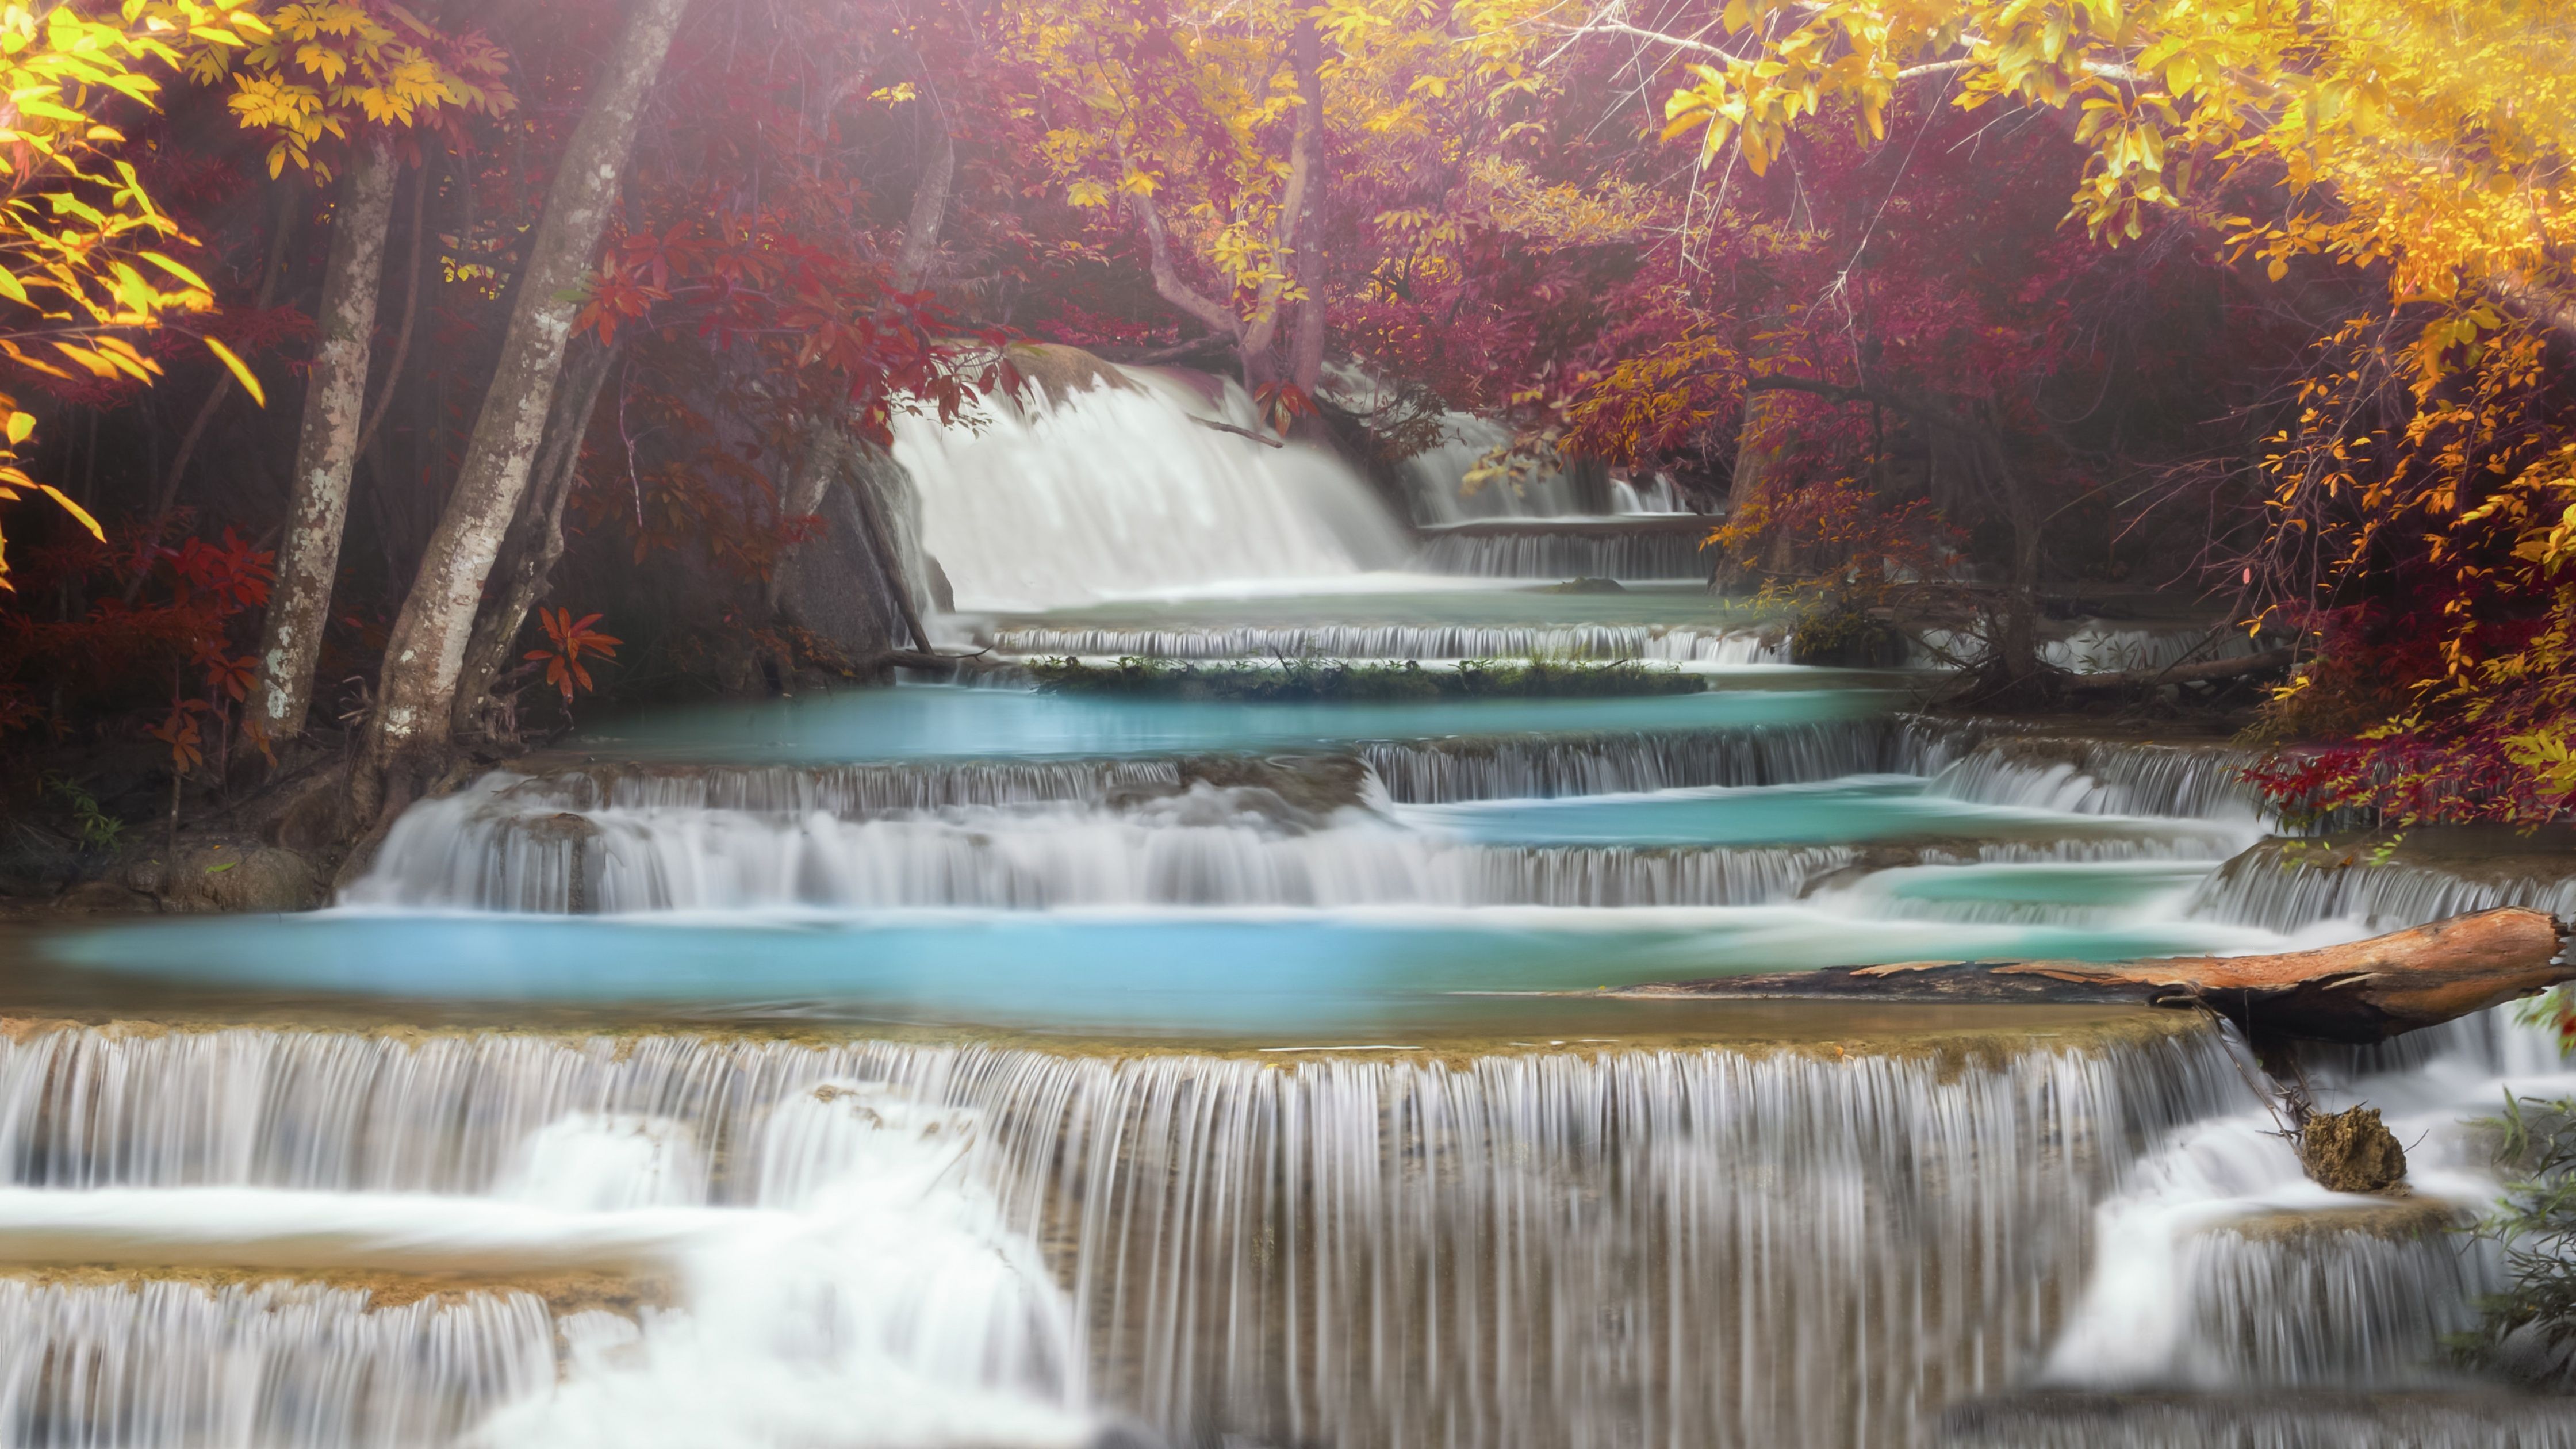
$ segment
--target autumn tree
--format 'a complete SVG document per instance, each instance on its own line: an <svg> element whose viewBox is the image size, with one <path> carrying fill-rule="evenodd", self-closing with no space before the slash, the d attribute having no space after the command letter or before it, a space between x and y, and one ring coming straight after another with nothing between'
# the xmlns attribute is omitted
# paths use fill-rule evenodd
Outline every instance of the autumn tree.
<svg viewBox="0 0 2576 1449"><path fill-rule="evenodd" d="M103 18L69 5L0 11L0 82L12 99L0 136L8 149L6 189L0 192L0 351L14 368L42 377L127 377L149 386L163 371L144 345L177 318L211 309L215 299L202 276L170 255L194 244L155 202L124 150L126 135L113 121L120 107L149 110L170 75L221 60L267 33L250 0L138 0ZM30 476L19 462L38 420L10 395L0 394L6 444L0 444L0 505L34 492L53 500L95 536L102 536L97 521L57 486ZM205 345L248 381L240 360L209 337ZM0 532L0 589L8 588L5 532Z"/></svg>
<svg viewBox="0 0 2576 1449"><path fill-rule="evenodd" d="M272 35L239 60L231 104L244 127L269 139L266 166L273 178L291 165L323 182L342 172L319 313L320 333L308 379L292 492L259 650L258 682L247 703L242 729L263 748L303 731L338 561L360 436L369 410L366 396L388 231L401 170L424 164L421 141L470 150L465 118L505 116L515 102L503 79L507 59L476 31L449 36L389 0L310 0L282 7L273 18Z"/></svg>
<svg viewBox="0 0 2576 1449"><path fill-rule="evenodd" d="M490 382L459 476L387 643L381 679L351 794L357 820L371 820L386 801L389 778L398 803L415 788L415 775L435 769L450 736L453 699L484 587L541 447L579 300L618 196L625 160L647 100L687 6L687 0L634 0L614 45L603 58L580 122L558 158L545 212L524 259L498 367Z"/></svg>
<svg viewBox="0 0 2576 1449"><path fill-rule="evenodd" d="M2108 245L2136 241L2169 212L2197 225L2277 285L2310 264L2357 271L2384 299L2325 327L2314 368L2264 458L2276 531L2242 570L2252 620L2321 630L2322 656L2289 687L2280 714L2289 729L2332 718L2309 697L2381 674L2388 621L2426 596L2392 590L2440 578L2438 646L2394 691L2364 691L2359 713L2333 722L2380 743L2319 774L2297 771L2277 783L2296 796L2379 806L2396 818L2549 818L2576 803L2562 652L2571 622L2561 538L2576 492L2549 423L2576 328L2576 270L2558 241L2571 221L2568 53L2576 23L2560 9L2506 1L2358 0L2326 7L2278 0L2041 6L1920 0L1838 0L1792 6L1736 0L1672 42L1706 56L1668 99L1669 134L1764 169L1798 132L1836 110L1877 132L1902 88L1947 77L1966 107L2012 102L2059 113L2087 157L2071 216ZM1585 26L1633 29L1605 13Z"/></svg>

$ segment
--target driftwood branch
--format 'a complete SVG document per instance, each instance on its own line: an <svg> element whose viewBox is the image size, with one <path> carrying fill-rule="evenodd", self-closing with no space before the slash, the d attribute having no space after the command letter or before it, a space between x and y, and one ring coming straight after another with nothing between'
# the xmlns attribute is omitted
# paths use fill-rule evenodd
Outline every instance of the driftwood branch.
<svg viewBox="0 0 2576 1449"><path fill-rule="evenodd" d="M2560 925L2544 912L2505 907L2343 945L2276 955L2163 958L2110 963L2055 961L1918 962L1610 988L1606 996L1667 999L1853 999L2014 1003L2134 1003L2170 1007L2206 1007L2229 1017L2254 1037L2368 1044L2463 1016L2576 980L2576 966L2559 963Z"/></svg>
<svg viewBox="0 0 2576 1449"><path fill-rule="evenodd" d="M1273 448L1284 448L1284 441L1267 434L1219 421L1191 415L1191 420L1204 427L1246 438Z"/></svg>
<svg viewBox="0 0 2576 1449"><path fill-rule="evenodd" d="M2069 693L2112 693L2156 687L2167 684L2221 680L2288 669L2294 661L2294 651L2284 648L2233 658L2180 663L2160 670L2141 670L2069 675L2060 684Z"/></svg>

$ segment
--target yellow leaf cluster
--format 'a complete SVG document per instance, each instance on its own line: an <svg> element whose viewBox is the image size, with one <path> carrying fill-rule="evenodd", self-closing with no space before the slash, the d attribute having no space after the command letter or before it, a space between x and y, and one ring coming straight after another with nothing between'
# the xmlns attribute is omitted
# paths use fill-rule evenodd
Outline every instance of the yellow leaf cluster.
<svg viewBox="0 0 2576 1449"><path fill-rule="evenodd" d="M346 140L352 127L409 128L437 123L449 109L495 117L513 110L516 99L505 83L507 56L477 34L446 35L391 0L303 0L279 7L269 18L270 34L239 57L230 105L243 128L270 132L269 171L278 176L289 163L327 180L331 170L326 155L316 153L324 139Z"/></svg>
<svg viewBox="0 0 2576 1449"><path fill-rule="evenodd" d="M161 369L135 340L159 327L164 314L211 309L213 296L203 279L168 253L189 241L152 200L131 164L112 155L125 138L112 122L117 107L154 105L165 73L197 73L270 36L251 0L124 0L116 7L0 6L0 89L11 102L0 110L0 355L41 374L155 381ZM0 399L0 504L41 493L96 536L98 522L58 489L27 474L19 454L37 422L9 396ZM0 533L0 590L8 589L5 533Z"/></svg>

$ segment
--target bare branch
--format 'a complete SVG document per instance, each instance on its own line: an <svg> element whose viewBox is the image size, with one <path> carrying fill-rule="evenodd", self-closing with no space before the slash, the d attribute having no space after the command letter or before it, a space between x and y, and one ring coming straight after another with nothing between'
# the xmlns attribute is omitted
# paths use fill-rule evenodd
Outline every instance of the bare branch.
<svg viewBox="0 0 2576 1449"><path fill-rule="evenodd" d="M1212 330L1240 341L1243 325L1232 309L1198 292L1181 277L1173 261L1168 235L1152 196L1134 193L1130 198L1145 228L1149 246L1149 266L1156 291L1164 300L1195 317Z"/></svg>

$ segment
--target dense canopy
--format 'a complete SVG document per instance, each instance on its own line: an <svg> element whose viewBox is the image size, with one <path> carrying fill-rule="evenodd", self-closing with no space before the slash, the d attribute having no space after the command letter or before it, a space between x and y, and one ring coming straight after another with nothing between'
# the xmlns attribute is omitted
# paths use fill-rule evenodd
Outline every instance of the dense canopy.
<svg viewBox="0 0 2576 1449"><path fill-rule="evenodd" d="M1712 584L1844 612L1958 621L1984 702L2057 703L2032 627L2053 596L2118 586L2209 591L2298 660L2261 715L2265 785L2296 808L2530 825L2576 811L2575 201L2569 193L2576 17L2543 0L1249 0L548 0L74 0L0 9L10 181L1 220L0 733L158 741L179 790L343 725L365 732L361 800L420 787L448 745L561 718L594 686L648 694L745 687L745 659L800 659L819 646L774 615L782 554L826 526L797 481L803 461L1032 380L1049 343L1238 377L1274 432L1310 435L1380 465L1432 446L1444 412L1477 412L1509 430L1466 484L1501 489L1570 460L1672 480L1709 521Z"/></svg>

